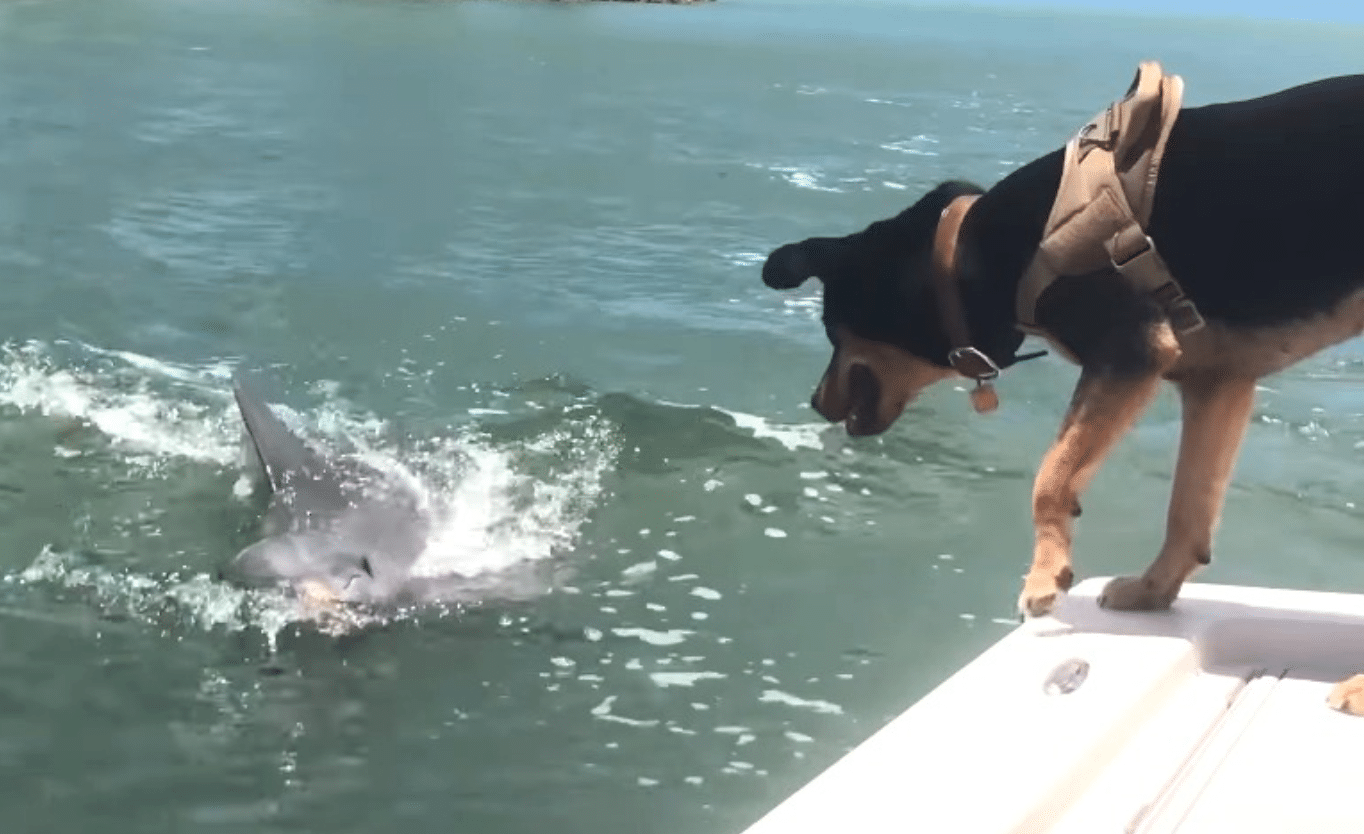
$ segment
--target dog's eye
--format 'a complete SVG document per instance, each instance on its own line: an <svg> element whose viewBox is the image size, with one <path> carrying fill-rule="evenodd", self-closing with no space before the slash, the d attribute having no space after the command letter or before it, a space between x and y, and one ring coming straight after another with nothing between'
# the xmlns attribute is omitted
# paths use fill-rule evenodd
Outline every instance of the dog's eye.
<svg viewBox="0 0 1364 834"><path fill-rule="evenodd" d="M359 562L359 566L370 578L374 577L373 569L368 557L362 557Z"/></svg>

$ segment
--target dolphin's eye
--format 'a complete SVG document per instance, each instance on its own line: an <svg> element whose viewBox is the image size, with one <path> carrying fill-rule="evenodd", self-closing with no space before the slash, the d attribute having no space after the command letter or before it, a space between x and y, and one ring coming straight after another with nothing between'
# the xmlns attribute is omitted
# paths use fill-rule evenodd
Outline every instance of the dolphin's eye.
<svg viewBox="0 0 1364 834"><path fill-rule="evenodd" d="M360 559L359 566L371 579L374 577L372 566L367 556Z"/></svg>

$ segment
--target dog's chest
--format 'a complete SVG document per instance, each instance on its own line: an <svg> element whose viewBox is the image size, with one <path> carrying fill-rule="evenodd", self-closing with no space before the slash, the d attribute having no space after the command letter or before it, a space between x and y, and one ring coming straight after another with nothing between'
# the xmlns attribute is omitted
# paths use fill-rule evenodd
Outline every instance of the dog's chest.
<svg viewBox="0 0 1364 834"><path fill-rule="evenodd" d="M1199 331L1180 337L1181 359L1166 375L1169 379L1193 373L1211 372L1260 377L1275 373L1327 347L1350 339L1364 331L1364 289L1349 295L1330 310L1318 315L1279 325L1241 328L1210 322Z"/></svg>

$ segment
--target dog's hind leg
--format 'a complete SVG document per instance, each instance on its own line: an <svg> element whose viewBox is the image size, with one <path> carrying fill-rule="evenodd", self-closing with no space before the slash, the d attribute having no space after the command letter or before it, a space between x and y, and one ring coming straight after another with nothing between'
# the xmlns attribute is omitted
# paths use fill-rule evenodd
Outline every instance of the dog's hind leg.
<svg viewBox="0 0 1364 834"><path fill-rule="evenodd" d="M1166 538L1159 555L1141 577L1119 577L1108 584L1098 602L1106 608L1124 610L1156 610L1170 607L1185 580L1211 560L1211 542L1237 455L1248 424L1253 405L1255 386L1254 378L1197 377L1178 381L1184 413L1179 452L1167 521Z"/></svg>
<svg viewBox="0 0 1364 834"><path fill-rule="evenodd" d="M1107 455L1148 406L1160 386L1162 368L1139 373L1120 374L1083 370L1056 442L1045 455L1034 484L1033 512L1036 541L1033 561L1018 602L1023 614L1039 616L1050 612L1059 594L1068 589L1073 579L1071 548L1073 518L1079 514L1079 497Z"/></svg>

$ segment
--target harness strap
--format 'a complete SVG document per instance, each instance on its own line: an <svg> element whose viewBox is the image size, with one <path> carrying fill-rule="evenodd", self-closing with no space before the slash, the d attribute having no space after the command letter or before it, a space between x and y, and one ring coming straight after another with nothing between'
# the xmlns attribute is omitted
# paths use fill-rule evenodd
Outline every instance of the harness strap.
<svg viewBox="0 0 1364 834"><path fill-rule="evenodd" d="M1066 144L1060 184L1038 250L1019 284L1016 308L1019 329L1031 334L1048 335L1035 321L1036 300L1059 275L1083 275L1110 267L1156 300L1180 334L1202 327L1203 319L1171 273L1145 230L1151 214L1160 164L1182 101L1183 83L1180 76L1165 74L1157 62L1142 62L1126 95L1086 124Z"/></svg>

